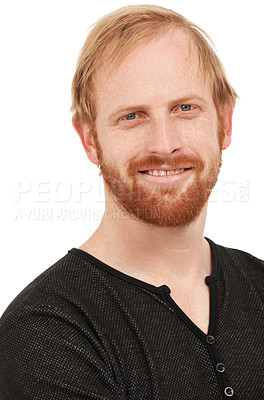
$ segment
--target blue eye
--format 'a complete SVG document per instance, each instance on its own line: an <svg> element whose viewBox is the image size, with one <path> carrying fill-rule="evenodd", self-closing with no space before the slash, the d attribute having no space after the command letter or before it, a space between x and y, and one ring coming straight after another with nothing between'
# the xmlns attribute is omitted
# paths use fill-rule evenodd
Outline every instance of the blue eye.
<svg viewBox="0 0 264 400"><path fill-rule="evenodd" d="M182 105L181 106L181 110L184 111L190 111L192 107L193 106L189 105L184 104Z"/></svg>
<svg viewBox="0 0 264 400"><path fill-rule="evenodd" d="M136 118L136 113L131 113L127 115L124 117L126 120L132 120Z"/></svg>

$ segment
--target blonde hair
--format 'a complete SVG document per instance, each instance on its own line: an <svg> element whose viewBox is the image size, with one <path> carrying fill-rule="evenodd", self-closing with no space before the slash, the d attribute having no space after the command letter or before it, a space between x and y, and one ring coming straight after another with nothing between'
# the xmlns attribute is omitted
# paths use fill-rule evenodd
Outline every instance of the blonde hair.
<svg viewBox="0 0 264 400"><path fill-rule="evenodd" d="M225 104L232 108L238 96L228 81L223 67L211 44L212 42L206 32L181 15L171 10L159 6L149 5L136 5L123 7L99 19L90 32L81 50L72 84L72 105L71 110L74 114L74 122L89 123L93 129L96 117L95 102L95 91L93 85L93 78L96 71L106 62L112 63L114 67L118 66L126 56L139 45L153 38L163 30L167 30L170 28L182 29L190 38L197 48L200 62L211 86L213 100L219 117Z"/></svg>

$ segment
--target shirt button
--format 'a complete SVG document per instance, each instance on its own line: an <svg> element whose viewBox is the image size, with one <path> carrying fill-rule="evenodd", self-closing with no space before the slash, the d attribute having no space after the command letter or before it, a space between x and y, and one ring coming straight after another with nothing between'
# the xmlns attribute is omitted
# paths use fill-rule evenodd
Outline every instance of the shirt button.
<svg viewBox="0 0 264 400"><path fill-rule="evenodd" d="M217 372L222 373L225 371L225 367L223 363L218 363L216 366L216 368Z"/></svg>
<svg viewBox="0 0 264 400"><path fill-rule="evenodd" d="M234 394L234 390L230 387L226 387L224 390L225 395L228 397L232 397Z"/></svg>
<svg viewBox="0 0 264 400"><path fill-rule="evenodd" d="M206 342L211 345L212 344L216 343L215 342L215 340L214 336L210 335L207 335L206 338Z"/></svg>

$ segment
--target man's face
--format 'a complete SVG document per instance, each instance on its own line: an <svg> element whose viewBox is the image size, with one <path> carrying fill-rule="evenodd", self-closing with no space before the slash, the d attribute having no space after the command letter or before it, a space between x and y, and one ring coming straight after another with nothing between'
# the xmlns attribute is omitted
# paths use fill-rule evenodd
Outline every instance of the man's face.
<svg viewBox="0 0 264 400"><path fill-rule="evenodd" d="M203 73L198 64L198 58L195 48L189 45L189 38L182 32L178 30L165 33L132 51L115 71L106 66L97 73L95 81L97 118L96 116L97 153L106 187L107 196L111 196L123 210L142 221L164 227L173 227L187 225L199 216L217 179L221 164L221 150L219 144L219 124L209 85L203 78Z"/></svg>

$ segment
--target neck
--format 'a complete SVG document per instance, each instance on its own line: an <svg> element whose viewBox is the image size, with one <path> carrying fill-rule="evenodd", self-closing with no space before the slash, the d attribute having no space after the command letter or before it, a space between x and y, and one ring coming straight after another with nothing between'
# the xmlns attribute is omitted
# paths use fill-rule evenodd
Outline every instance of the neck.
<svg viewBox="0 0 264 400"><path fill-rule="evenodd" d="M129 216L121 211L114 202L108 201L103 218L99 227L88 241L83 244L80 248L88 252L102 261L119 270L138 279L145 281L158 286L168 282L172 279L177 278L177 282L186 282L186 279L192 281L203 278L211 273L211 264L210 247L203 235L206 217L207 205L205 206L200 215L196 220L187 226L171 228L165 228L146 224ZM113 215L118 217L114 218L108 218Z"/></svg>

